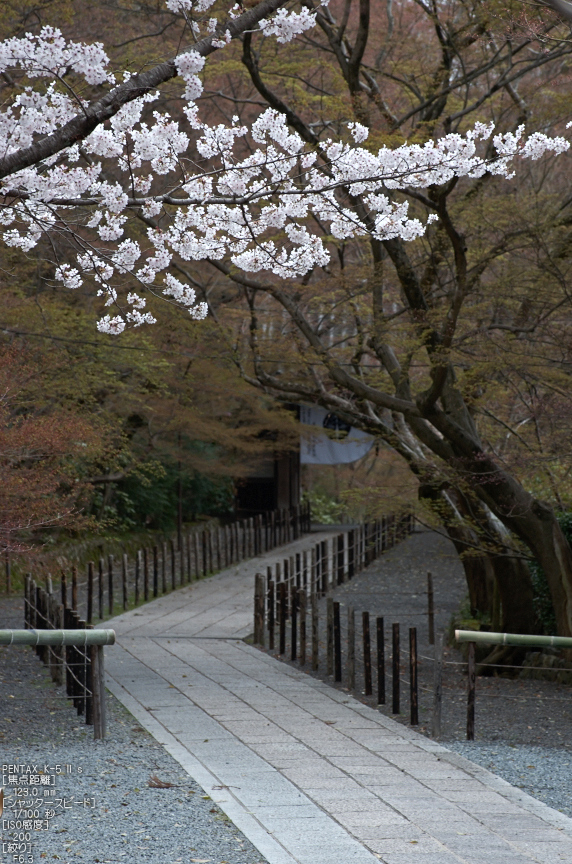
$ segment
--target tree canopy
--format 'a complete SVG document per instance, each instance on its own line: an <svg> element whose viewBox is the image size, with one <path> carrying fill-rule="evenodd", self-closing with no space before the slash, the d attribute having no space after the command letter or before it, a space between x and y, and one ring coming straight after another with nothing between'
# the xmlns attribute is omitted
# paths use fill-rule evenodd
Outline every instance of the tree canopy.
<svg viewBox="0 0 572 864"><path fill-rule="evenodd" d="M12 96L2 116L3 155L0 165L4 243L50 261L52 284L97 293L104 308L97 327L107 335L160 320L166 302L200 320L210 311L244 380L279 399L316 401L380 437L403 457L418 478L422 499L441 517L459 549L474 556L466 565L475 604L486 604L491 580L500 586L505 628L529 632L535 625L527 554L539 561L548 579L561 634L572 634L572 553L550 505L566 505L568 461L561 444L569 415L568 345L569 209L566 125L571 116L564 86L572 49L568 28L549 10L490 0L439 4L404 0L379 7L366 0L325 5L306 0L297 10L271 0L229 11L205 1L169 0L151 32L177 32L178 45L168 58L149 55L114 72L103 46L43 25L26 35L17 34L0 46L0 65ZM129 31L126 42L146 35Z"/></svg>

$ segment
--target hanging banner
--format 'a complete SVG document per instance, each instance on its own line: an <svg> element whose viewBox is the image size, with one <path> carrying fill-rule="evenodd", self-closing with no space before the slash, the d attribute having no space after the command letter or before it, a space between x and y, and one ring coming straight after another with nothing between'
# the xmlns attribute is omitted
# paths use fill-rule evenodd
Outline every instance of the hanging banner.
<svg viewBox="0 0 572 864"><path fill-rule="evenodd" d="M351 463L365 456L372 447L374 440L373 436L351 426L339 418L335 414L320 407L300 405L300 422L306 425L317 427L315 432L304 431L301 435L300 448L300 464L324 464L331 465Z"/></svg>

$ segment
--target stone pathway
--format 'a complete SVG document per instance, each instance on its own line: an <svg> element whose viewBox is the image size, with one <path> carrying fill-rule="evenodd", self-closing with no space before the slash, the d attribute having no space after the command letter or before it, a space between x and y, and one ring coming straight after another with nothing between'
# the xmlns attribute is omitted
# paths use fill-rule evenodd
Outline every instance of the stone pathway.
<svg viewBox="0 0 572 864"><path fill-rule="evenodd" d="M311 544L307 538L160 598L101 625L116 629L118 643L105 653L109 689L203 788L271 864L418 864L572 864L572 821L486 771L338 690L275 659L242 641L252 630L253 574ZM324 538L314 534L311 543Z"/></svg>

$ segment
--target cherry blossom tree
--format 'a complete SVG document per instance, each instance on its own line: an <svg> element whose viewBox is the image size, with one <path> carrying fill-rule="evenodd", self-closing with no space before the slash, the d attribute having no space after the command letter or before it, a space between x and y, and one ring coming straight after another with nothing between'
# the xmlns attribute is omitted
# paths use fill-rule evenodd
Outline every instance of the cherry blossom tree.
<svg viewBox="0 0 572 864"><path fill-rule="evenodd" d="M246 290L265 290L279 301L328 370L332 385L375 411L389 411L404 418L415 436L445 464L475 478L477 495L496 517L525 542L549 574L561 633L572 634L572 553L556 526L553 512L535 499L485 450L457 389L447 355L455 325L455 303L443 335L425 338L431 366L431 386L415 396L402 383L389 345L378 349L395 389L372 386L328 359L317 334L299 313L293 294L280 289L281 280L302 280L316 268L327 268L332 251L327 235L338 242L367 237L374 252L384 244L396 266L404 265L403 244L420 237L432 222L448 217L438 206L425 220L410 215L407 200L399 195L454 186L458 178L503 177L510 181L521 160L540 160L548 151L558 155L570 147L564 138L535 132L528 136L523 125L501 133L491 123L475 122L470 129L417 143L371 147L366 119L360 111L357 78L367 39L369 4L362 0L356 44L348 47L340 35L338 50L357 111L342 136L315 136L289 111L273 104L247 125L236 117L226 123L210 124L199 108L205 59L242 37L249 50L254 32L283 46L318 22L338 48L328 7L305 2L299 11L285 8L285 0L264 0L246 11L234 6L224 21L209 16L210 0L166 0L169 8L184 15L194 43L174 57L138 74L112 72L103 46L71 42L53 27L0 44L0 73L23 75L24 86L0 116L1 237L6 244L31 254L46 237L52 243L55 279L71 290L92 284L103 307L97 329L111 335L155 321L147 305L151 296L179 305L197 320L207 315L206 303L196 296L192 280L180 281L180 263L205 261L239 275ZM181 78L184 103L181 115L159 110L161 87ZM429 332L421 317L422 300L407 298L421 331ZM88 102L83 88L102 88L101 97ZM463 256L461 238L456 238L460 262ZM368 426L368 409L363 408L363 425ZM271 282L254 281L258 272Z"/></svg>
<svg viewBox="0 0 572 864"><path fill-rule="evenodd" d="M377 241L414 239L426 229L419 219L408 217L408 203L393 199L394 190L441 185L461 176L478 177L486 173L512 177L516 159L538 159L548 150L560 154L570 146L564 138L535 133L526 138L523 126L514 133L494 134L494 126L478 123L464 135L450 134L436 141L371 151L361 146L368 138L368 127L350 121L346 140L325 139L313 147L288 126L286 116L269 107L248 128L235 117L230 125L210 125L202 120L196 101L203 91L199 75L207 56L257 24L265 37L284 44L316 23L316 14L303 7L299 13L279 8L280 0L265 0L240 16L236 6L222 26L215 18L203 21L211 0L167 0L168 7L185 13L192 33L208 32L192 48L138 76L126 73L118 85L102 45L68 42L59 30L46 25L39 34L9 39L0 45L0 71L21 70L32 83L39 79L44 86L26 86L0 116L0 178L2 240L29 253L44 236L56 233L75 250L75 263L58 262L54 277L71 290L92 279L107 311L98 322L100 332L118 334L127 327L155 323L144 292L157 293L188 309L192 317L200 320L208 313L205 302L197 302L195 290L168 271L175 255L186 261L216 261L229 256L232 264L246 273L267 271L283 279L301 276L328 263L330 253L324 240L308 226L313 218L329 225L331 234L341 241L364 234ZM156 88L178 75L184 82L185 124L151 108L161 95ZM65 78L70 72L88 85L111 86L110 91L95 103L87 103ZM131 214L148 221L147 249L129 235ZM251 144L246 157L237 152L237 144L248 134ZM114 178L108 179L108 163L114 164ZM158 226L155 218L166 215L169 221ZM282 243L271 238L282 231Z"/></svg>

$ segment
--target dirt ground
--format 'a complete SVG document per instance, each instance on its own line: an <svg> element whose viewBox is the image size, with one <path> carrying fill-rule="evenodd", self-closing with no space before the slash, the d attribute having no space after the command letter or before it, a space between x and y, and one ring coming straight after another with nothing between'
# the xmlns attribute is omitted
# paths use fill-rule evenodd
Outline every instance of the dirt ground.
<svg viewBox="0 0 572 864"><path fill-rule="evenodd" d="M339 602L342 630L343 676L342 685L334 684L326 669L326 600L320 600L320 670L315 674L306 662L305 670L334 686L346 688L347 608L354 607L356 627L356 697L376 707L376 699L364 696L361 612L369 611L372 646L372 662L375 666L375 617L384 617L386 666L386 704L378 707L383 713L405 724L409 723L409 627L416 627L419 656L419 732L430 735L433 700L433 647L429 643L427 607L427 572L432 572L435 601L435 630L446 635L453 615L457 612L466 595L466 585L461 564L451 542L435 533L418 528L410 537L383 555L352 580L335 589L332 596ZM501 677L478 677L476 689L475 740L485 742L501 741L513 745L535 745L572 748L572 687L547 680L526 680ZM461 741L466 739L467 693L466 667L458 647L445 645L444 663L441 741ZM393 623L400 623L401 660L400 715L391 714L391 633ZM373 693L378 693L375 668L373 672ZM289 643L283 661L289 662Z"/></svg>

